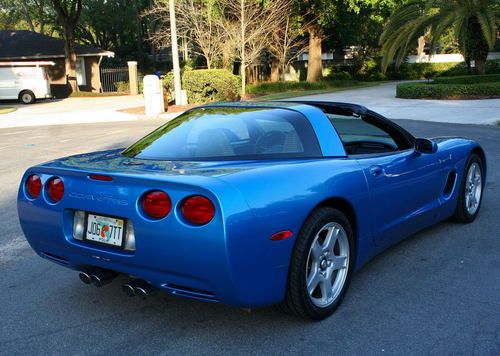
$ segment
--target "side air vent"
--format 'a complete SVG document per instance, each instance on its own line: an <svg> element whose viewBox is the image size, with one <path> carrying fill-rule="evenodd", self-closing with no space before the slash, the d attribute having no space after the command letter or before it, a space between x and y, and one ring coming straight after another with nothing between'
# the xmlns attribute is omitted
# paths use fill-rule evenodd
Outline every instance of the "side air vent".
<svg viewBox="0 0 500 356"><path fill-rule="evenodd" d="M453 191L456 181L457 177L457 173L454 171L452 171L448 173L448 175L445 187L443 193L445 195L450 195Z"/></svg>

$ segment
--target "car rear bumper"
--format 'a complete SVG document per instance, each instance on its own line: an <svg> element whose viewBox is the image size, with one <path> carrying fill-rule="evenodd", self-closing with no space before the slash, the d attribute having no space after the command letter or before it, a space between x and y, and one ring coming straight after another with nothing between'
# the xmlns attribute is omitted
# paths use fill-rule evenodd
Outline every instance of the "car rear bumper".
<svg viewBox="0 0 500 356"><path fill-rule="evenodd" d="M71 209L58 210L54 206L49 207L39 206L19 195L18 208L21 225L27 239L34 251L42 257L65 267L80 271L95 267L111 270L145 280L162 290L175 295L212 302L217 302L238 307L257 307L275 304L283 300L285 293L288 265L282 263L276 264L272 248L288 248L265 239L260 239L271 247L260 246L257 241L254 247L250 247L255 240L254 231L247 229L248 235L241 233L232 239L246 240L246 243L227 243L227 236L224 230L213 230L210 235L198 236L194 231L192 236L171 234L167 238L156 229L147 230L139 221L133 221L137 244L134 252L94 244L73 238L71 222L73 218Z"/></svg>

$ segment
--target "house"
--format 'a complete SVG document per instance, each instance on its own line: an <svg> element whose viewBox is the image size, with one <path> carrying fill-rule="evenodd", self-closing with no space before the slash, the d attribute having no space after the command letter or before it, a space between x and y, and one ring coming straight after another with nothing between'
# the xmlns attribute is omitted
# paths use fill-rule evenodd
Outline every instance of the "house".
<svg viewBox="0 0 500 356"><path fill-rule="evenodd" d="M54 62L53 66L48 67L48 73L52 94L57 97L66 97L69 93L66 77L64 47L64 40L40 34L35 32L22 30L17 31L9 30L2 30L0 33L0 61L18 62L35 61L49 61ZM77 81L81 91L97 92L101 92L100 64L103 57L113 57L115 53L90 46L76 44L75 48L77 56L76 68L77 74Z"/></svg>

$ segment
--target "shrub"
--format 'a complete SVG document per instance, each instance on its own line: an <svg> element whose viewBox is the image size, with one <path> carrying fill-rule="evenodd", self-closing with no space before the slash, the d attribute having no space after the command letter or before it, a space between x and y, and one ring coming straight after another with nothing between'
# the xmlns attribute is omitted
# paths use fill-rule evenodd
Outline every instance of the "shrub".
<svg viewBox="0 0 500 356"><path fill-rule="evenodd" d="M500 97L500 82L499 82L464 84L446 84L424 83L421 82L417 83L405 83L397 85L397 92L396 96L399 98L405 98L422 99L426 98L433 99L466 99L489 98L493 98Z"/></svg>
<svg viewBox="0 0 500 356"><path fill-rule="evenodd" d="M327 80L351 80L353 79L352 75L348 72L344 71L339 71L341 72L332 72L327 76Z"/></svg>
<svg viewBox="0 0 500 356"><path fill-rule="evenodd" d="M248 86L246 91L250 94L266 94L283 92L296 91L326 90L328 89L344 87L356 85L359 82L352 80L325 80L311 83L306 81L298 82L280 81L282 82L266 82Z"/></svg>
<svg viewBox="0 0 500 356"><path fill-rule="evenodd" d="M162 85L165 90L169 93L175 92L174 91L174 77L173 72L168 72L162 76L161 77Z"/></svg>
<svg viewBox="0 0 500 356"><path fill-rule="evenodd" d="M216 101L231 101L239 99L240 95L241 80L239 76L235 75L224 69L212 69L208 70L193 70L185 71L182 77L182 81L183 89L187 90L188 99L189 103L195 104Z"/></svg>
<svg viewBox="0 0 500 356"><path fill-rule="evenodd" d="M470 75L466 76L448 77L440 77L434 79L434 83L439 84L470 84L483 83L500 82L500 74L492 74L488 75Z"/></svg>
<svg viewBox="0 0 500 356"><path fill-rule="evenodd" d="M118 93L122 93L129 92L129 83L126 81L119 81L115 83L116 89L116 90Z"/></svg>
<svg viewBox="0 0 500 356"><path fill-rule="evenodd" d="M405 63L400 66L399 70L396 71L393 65L388 71L386 76L390 79L401 80L411 80L428 79L437 77L460 76L464 76L476 73L474 69L469 69L464 62L460 63L452 62L446 62L444 63ZM490 60L486 62L486 74L500 74L500 60Z"/></svg>

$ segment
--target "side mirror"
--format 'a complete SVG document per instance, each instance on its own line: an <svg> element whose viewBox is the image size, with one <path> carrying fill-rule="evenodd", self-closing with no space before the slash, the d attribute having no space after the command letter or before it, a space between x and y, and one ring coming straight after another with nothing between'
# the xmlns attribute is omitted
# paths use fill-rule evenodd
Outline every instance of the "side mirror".
<svg viewBox="0 0 500 356"><path fill-rule="evenodd" d="M415 141L415 151L422 154L429 154L436 153L438 149L438 147L436 143L435 142L428 139L422 138L417 138Z"/></svg>

